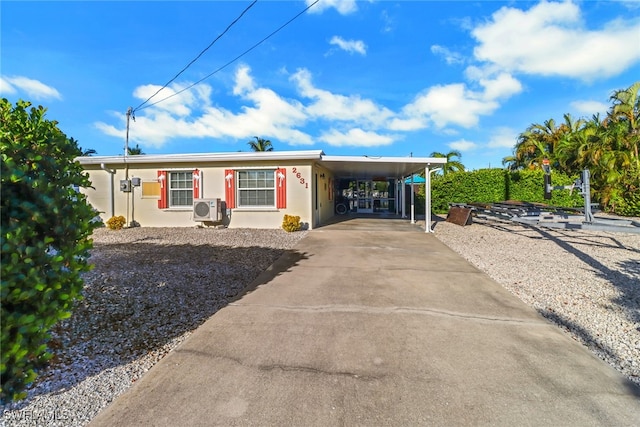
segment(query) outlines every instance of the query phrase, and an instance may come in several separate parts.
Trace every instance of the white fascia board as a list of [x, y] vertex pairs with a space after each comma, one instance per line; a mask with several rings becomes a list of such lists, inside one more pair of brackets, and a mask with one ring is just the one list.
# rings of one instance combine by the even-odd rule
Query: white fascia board
[[82, 165], [98, 165], [102, 164], [117, 165], [133, 164], [166, 163], [205, 162], [253, 161], [274, 161], [297, 160], [317, 160], [321, 159], [324, 153], [320, 150], [308, 150], [304, 151], [245, 152], [220, 153], [167, 154], [153, 155], [107, 156], [89, 156], [77, 157], [76, 160]]
[[323, 155], [321, 160], [329, 162], [342, 162], [365, 163], [392, 163], [415, 164], [421, 164], [426, 166], [447, 164], [447, 158], [425, 157], [380, 157], [358, 156], [331, 156]]

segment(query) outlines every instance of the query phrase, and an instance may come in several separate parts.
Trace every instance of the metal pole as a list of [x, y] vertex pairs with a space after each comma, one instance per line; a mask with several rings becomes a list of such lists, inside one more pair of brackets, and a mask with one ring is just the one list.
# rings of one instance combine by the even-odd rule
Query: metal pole
[[430, 170], [428, 166], [425, 169], [425, 232], [428, 233], [432, 232], [431, 227], [431, 183]]
[[585, 221], [587, 223], [592, 223], [594, 218], [591, 210], [590, 187], [590, 171], [587, 169], [583, 169], [583, 193], [585, 208], [584, 207]]
[[[125, 144], [124, 151], [125, 173], [125, 179], [127, 180], [129, 179], [128, 174], [129, 170], [128, 165], [126, 162], [128, 154], [129, 140], [129, 136], [130, 120], [132, 113], [132, 107], [129, 107], [126, 113], [126, 127]], [[126, 219], [128, 223], [130, 194], [126, 194]]]
[[443, 168], [428, 169], [430, 168], [428, 166], [425, 170], [425, 217], [426, 219], [425, 232], [429, 233], [433, 233], [431, 226], [431, 213], [432, 209], [431, 196], [431, 173], [436, 172]]
[[412, 172], [411, 179], [411, 186], [410, 184], [411, 192], [411, 213], [410, 211], [411, 217], [411, 224], [415, 224], [415, 203], [414, 182], [414, 175]]

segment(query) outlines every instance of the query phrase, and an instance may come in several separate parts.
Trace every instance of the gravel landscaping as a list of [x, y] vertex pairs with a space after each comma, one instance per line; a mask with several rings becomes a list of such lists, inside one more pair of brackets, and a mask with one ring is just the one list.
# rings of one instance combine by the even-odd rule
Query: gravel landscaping
[[[160, 359], [190, 335], [192, 331], [232, 299], [245, 291], [248, 284], [285, 252], [291, 250], [307, 232], [286, 233], [282, 230], [167, 228], [135, 228], [118, 231], [99, 229], [94, 233], [93, 270], [85, 276], [84, 299], [79, 302], [73, 316], [57, 328], [51, 344], [58, 354], [54, 362], [31, 388], [27, 400], [3, 407], [0, 425], [23, 426], [41, 425], [84, 426], [101, 410], [134, 383]], [[509, 223], [476, 219], [472, 225], [463, 227], [439, 220], [435, 227], [435, 236], [532, 307], [636, 383], [640, 385], [640, 234], [535, 229]]]
[[527, 227], [510, 222], [475, 218], [472, 225], [463, 227], [442, 221], [436, 222], [435, 234], [444, 243], [530, 306], [561, 328], [635, 383], [640, 385], [640, 234]]

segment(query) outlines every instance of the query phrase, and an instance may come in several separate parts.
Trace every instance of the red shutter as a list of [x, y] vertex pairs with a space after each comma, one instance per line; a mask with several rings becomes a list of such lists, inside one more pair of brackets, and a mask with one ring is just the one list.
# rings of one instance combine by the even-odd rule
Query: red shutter
[[231, 209], [235, 208], [235, 171], [231, 169], [227, 169], [224, 176], [225, 184], [225, 196], [226, 208]]
[[276, 209], [282, 209], [286, 208], [286, 168], [276, 169]]
[[157, 171], [158, 180], [160, 184], [160, 198], [158, 201], [158, 209], [166, 209], [168, 206], [168, 175], [167, 171], [162, 171]]
[[202, 197], [202, 172], [197, 169], [196, 169], [192, 172], [193, 180], [193, 200], [198, 199]]
[[332, 201], [333, 195], [333, 182], [331, 178], [328, 178], [328, 200], [331, 201]]

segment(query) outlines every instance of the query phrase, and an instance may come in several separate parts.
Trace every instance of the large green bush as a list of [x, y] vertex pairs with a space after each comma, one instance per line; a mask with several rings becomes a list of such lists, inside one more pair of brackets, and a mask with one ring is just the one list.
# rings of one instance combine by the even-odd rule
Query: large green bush
[[449, 207], [449, 203], [490, 203], [504, 200], [507, 193], [507, 188], [505, 171], [501, 169], [483, 169], [478, 171], [468, 172], [462, 172], [450, 173], [443, 176], [435, 176], [432, 182], [432, 206], [434, 212], [446, 212]]
[[611, 192], [611, 196], [606, 208], [610, 211], [619, 215], [626, 216], [640, 217], [640, 168], [634, 162], [622, 176], [617, 186]]
[[91, 269], [87, 261], [92, 242], [89, 238], [95, 226], [92, 220], [95, 214], [85, 197], [73, 188], [90, 186], [88, 177], [74, 158], [80, 154], [78, 144], [58, 129], [57, 122], [46, 120], [44, 107], [33, 108], [29, 102], [20, 101], [13, 107], [6, 98], [1, 100], [0, 107], [1, 203], [1, 357], [0, 372], [1, 378], [0, 399], [4, 401], [24, 398], [26, 386], [35, 380], [37, 370], [45, 365], [52, 356], [47, 347], [50, 329], [59, 321], [70, 316], [73, 303], [80, 296], [83, 285], [81, 273]]
[[[544, 200], [544, 180], [542, 170], [508, 172], [502, 169], [482, 169], [475, 171], [450, 173], [444, 176], [435, 176], [432, 182], [432, 206], [434, 212], [443, 213], [448, 211], [450, 203], [494, 203], [509, 200], [537, 203], [544, 203], [549, 205], [567, 207], [582, 207], [584, 202], [577, 189], [571, 193], [567, 190], [553, 190], [551, 200]], [[571, 185], [577, 177], [568, 177], [560, 173], [552, 172], [552, 182], [553, 186]]]
[[[584, 200], [579, 194], [580, 189], [576, 187], [573, 191], [567, 190], [552, 190], [552, 199], [548, 200], [544, 199], [544, 172], [540, 169], [535, 170], [526, 170], [510, 172], [505, 171], [508, 177], [509, 189], [506, 199], [521, 201], [540, 203], [544, 203], [549, 205], [563, 207], [580, 207], [584, 206]], [[552, 186], [571, 186], [579, 176], [574, 176], [570, 177], [562, 173], [551, 171]]]

